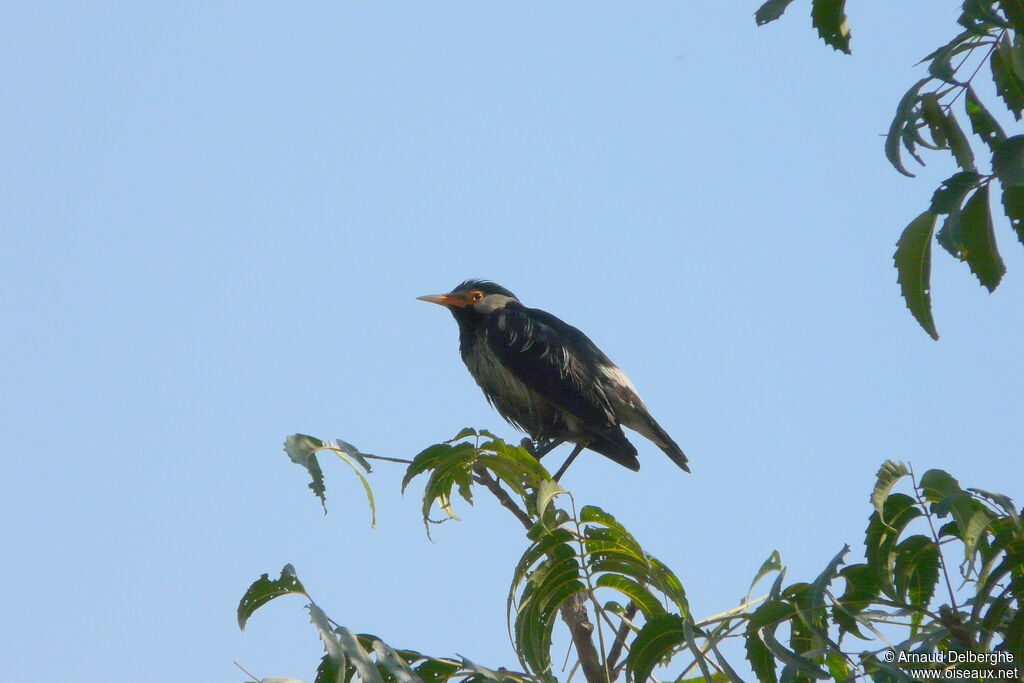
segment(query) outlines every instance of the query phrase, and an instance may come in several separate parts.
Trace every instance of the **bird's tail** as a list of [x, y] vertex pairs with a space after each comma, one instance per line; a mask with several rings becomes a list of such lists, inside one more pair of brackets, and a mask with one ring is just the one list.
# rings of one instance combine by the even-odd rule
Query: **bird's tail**
[[620, 427], [599, 436], [592, 436], [587, 443], [587, 448], [600, 454], [633, 471], [638, 471], [640, 467], [636, 449], [628, 440]]
[[644, 411], [634, 423], [627, 425], [640, 433], [660, 447], [673, 462], [684, 471], [690, 472], [687, 457], [676, 443], [654, 419]]

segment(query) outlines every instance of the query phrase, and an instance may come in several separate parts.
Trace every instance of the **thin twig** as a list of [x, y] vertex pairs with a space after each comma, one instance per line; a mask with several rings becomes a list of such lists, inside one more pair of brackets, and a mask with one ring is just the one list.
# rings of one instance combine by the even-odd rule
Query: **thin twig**
[[[615, 639], [609, 652], [608, 661], [608, 669], [614, 673], [617, 661], [625, 644], [625, 640], [629, 632], [629, 625], [631, 621], [635, 616], [638, 610], [636, 603], [631, 601], [626, 609], [625, 616], [618, 629], [615, 635]], [[612, 680], [613, 682], [618, 674], [612, 674]]]
[[240, 665], [237, 661], [233, 661], [233, 664], [251, 678], [253, 682], [257, 682], [262, 679], [260, 679]]
[[473, 468], [474, 476], [477, 482], [485, 486], [497, 499], [500, 504], [514, 514], [527, 530], [533, 528], [533, 522], [527, 513], [523, 510], [513, 501], [511, 497], [490, 474], [483, 466], [478, 465]]
[[370, 454], [364, 453], [357, 453], [353, 454], [365, 458], [385, 461], [406, 464], [411, 464], [412, 460]]
[[765, 600], [770, 595], [766, 594], [761, 597], [749, 600], [731, 609], [706, 618], [696, 623], [696, 627], [701, 627], [718, 621], [722, 621], [744, 610], [749, 607]]

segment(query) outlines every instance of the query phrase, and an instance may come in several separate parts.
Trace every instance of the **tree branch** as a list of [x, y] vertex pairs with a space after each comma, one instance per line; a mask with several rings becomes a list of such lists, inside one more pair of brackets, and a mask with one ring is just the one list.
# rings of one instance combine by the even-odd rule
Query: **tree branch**
[[528, 514], [514, 502], [511, 497], [490, 474], [482, 465], [476, 465], [473, 469], [474, 475], [477, 482], [485, 486], [497, 499], [500, 504], [512, 512], [528, 531], [532, 528], [533, 523]]
[[560, 615], [569, 628], [582, 670], [588, 683], [605, 683], [605, 677], [600, 656], [594, 644], [592, 636], [595, 627], [589, 620], [589, 615], [585, 606], [586, 598], [585, 593], [575, 593], [563, 602], [560, 608]]
[[[631, 601], [626, 609], [625, 618], [620, 625], [616, 633], [615, 639], [609, 651], [608, 664], [609, 670], [614, 672], [618, 659], [622, 652], [626, 638], [629, 632], [629, 623], [635, 617], [638, 610], [637, 604]], [[616, 676], [613, 672], [613, 682]]]
[[[593, 637], [594, 626], [589, 620], [589, 616], [586, 606], [586, 596], [582, 593], [576, 593], [565, 600], [560, 607], [560, 616], [568, 627], [585, 678], [588, 683], [607, 683], [599, 654], [594, 644]], [[473, 468], [475, 480], [487, 488], [496, 498], [500, 504], [511, 512], [523, 525], [529, 531], [533, 526], [533, 522], [527, 513], [520, 507], [483, 466], [478, 465]]]

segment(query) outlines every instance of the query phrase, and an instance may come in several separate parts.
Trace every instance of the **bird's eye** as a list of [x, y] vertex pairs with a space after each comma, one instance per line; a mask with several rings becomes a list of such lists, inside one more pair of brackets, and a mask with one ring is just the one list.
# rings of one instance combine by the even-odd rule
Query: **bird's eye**
[[470, 293], [469, 297], [471, 301], [476, 302], [481, 300], [484, 296], [481, 291], [477, 290]]

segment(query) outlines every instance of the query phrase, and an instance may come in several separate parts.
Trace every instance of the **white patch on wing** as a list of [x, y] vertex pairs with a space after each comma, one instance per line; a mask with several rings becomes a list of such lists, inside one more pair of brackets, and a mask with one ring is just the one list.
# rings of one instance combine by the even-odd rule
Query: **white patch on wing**
[[602, 365], [600, 368], [601, 372], [615, 385], [626, 388], [633, 392], [639, 398], [636, 388], [628, 377], [617, 367], [613, 365]]

